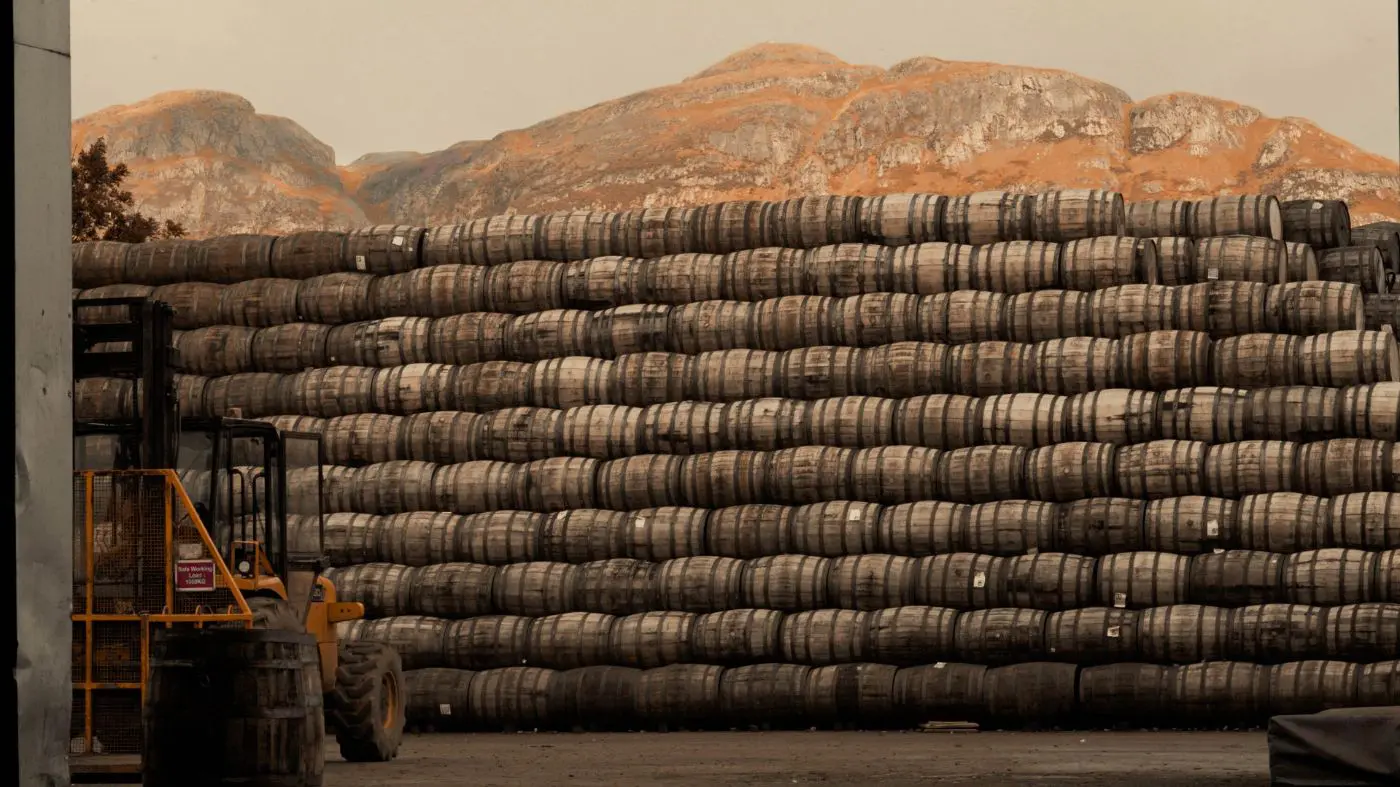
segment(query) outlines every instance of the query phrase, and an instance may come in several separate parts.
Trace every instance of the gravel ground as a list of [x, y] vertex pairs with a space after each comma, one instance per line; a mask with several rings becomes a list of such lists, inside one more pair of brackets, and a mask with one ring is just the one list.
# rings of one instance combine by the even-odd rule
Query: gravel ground
[[353, 764], [342, 762], [332, 746], [328, 753], [326, 787], [418, 787], [424, 785], [735, 785], [820, 784], [837, 785], [1075, 785], [1081, 787], [1265, 787], [1269, 784], [1266, 742], [1263, 732], [930, 733], [908, 732], [719, 732], [715, 733], [437, 734], [407, 736], [397, 761], [385, 764]]

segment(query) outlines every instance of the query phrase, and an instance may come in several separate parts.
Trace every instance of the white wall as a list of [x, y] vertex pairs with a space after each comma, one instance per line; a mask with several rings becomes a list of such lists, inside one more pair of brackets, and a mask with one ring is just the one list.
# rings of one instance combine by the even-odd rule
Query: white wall
[[16, 394], [16, 593], [18, 641], [17, 666], [20, 785], [50, 787], [69, 784], [67, 761], [70, 713], [71, 479], [71, 198], [69, 164], [70, 108], [69, 6], [67, 0], [17, 0], [13, 3], [15, 114]]

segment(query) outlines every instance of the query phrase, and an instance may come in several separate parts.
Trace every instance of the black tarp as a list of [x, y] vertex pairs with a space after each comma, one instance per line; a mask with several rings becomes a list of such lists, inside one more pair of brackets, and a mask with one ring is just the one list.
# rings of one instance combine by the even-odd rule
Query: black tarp
[[1392, 707], [1340, 709], [1311, 714], [1274, 716], [1269, 722], [1268, 737], [1271, 783], [1275, 787], [1375, 787], [1400, 785], [1400, 706]]

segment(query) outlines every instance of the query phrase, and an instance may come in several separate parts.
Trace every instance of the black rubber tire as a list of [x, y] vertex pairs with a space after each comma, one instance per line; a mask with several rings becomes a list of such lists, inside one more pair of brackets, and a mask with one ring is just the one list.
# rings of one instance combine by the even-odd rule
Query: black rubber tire
[[[343, 759], [353, 762], [385, 762], [396, 758], [402, 740], [405, 723], [405, 685], [400, 657], [394, 649], [384, 643], [366, 642], [340, 643], [335, 689], [325, 697], [328, 726], [334, 732]], [[392, 686], [393, 697], [392, 708], [385, 690], [388, 683]]]

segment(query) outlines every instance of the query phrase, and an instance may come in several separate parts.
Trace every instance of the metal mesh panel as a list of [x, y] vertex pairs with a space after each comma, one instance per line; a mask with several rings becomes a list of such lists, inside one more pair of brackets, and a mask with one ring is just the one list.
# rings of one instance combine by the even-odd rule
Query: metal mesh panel
[[98, 689], [92, 693], [92, 754], [140, 754], [142, 742], [142, 724], [141, 720], [142, 696], [139, 691]]
[[93, 475], [92, 488], [91, 585], [93, 613], [127, 615], [145, 613], [160, 614], [167, 606], [167, 560], [165, 542], [169, 500], [165, 476], [153, 474]]
[[[237, 600], [222, 574], [216, 571], [213, 576], [213, 587], [207, 590], [190, 588], [186, 590], [175, 589], [173, 611], [177, 614], [193, 614], [199, 611], [214, 613], [237, 611]], [[177, 564], [187, 566], [195, 564], [212, 565], [215, 556], [203, 541], [191, 511], [181, 501], [176, 504], [174, 515], [173, 545]]]

